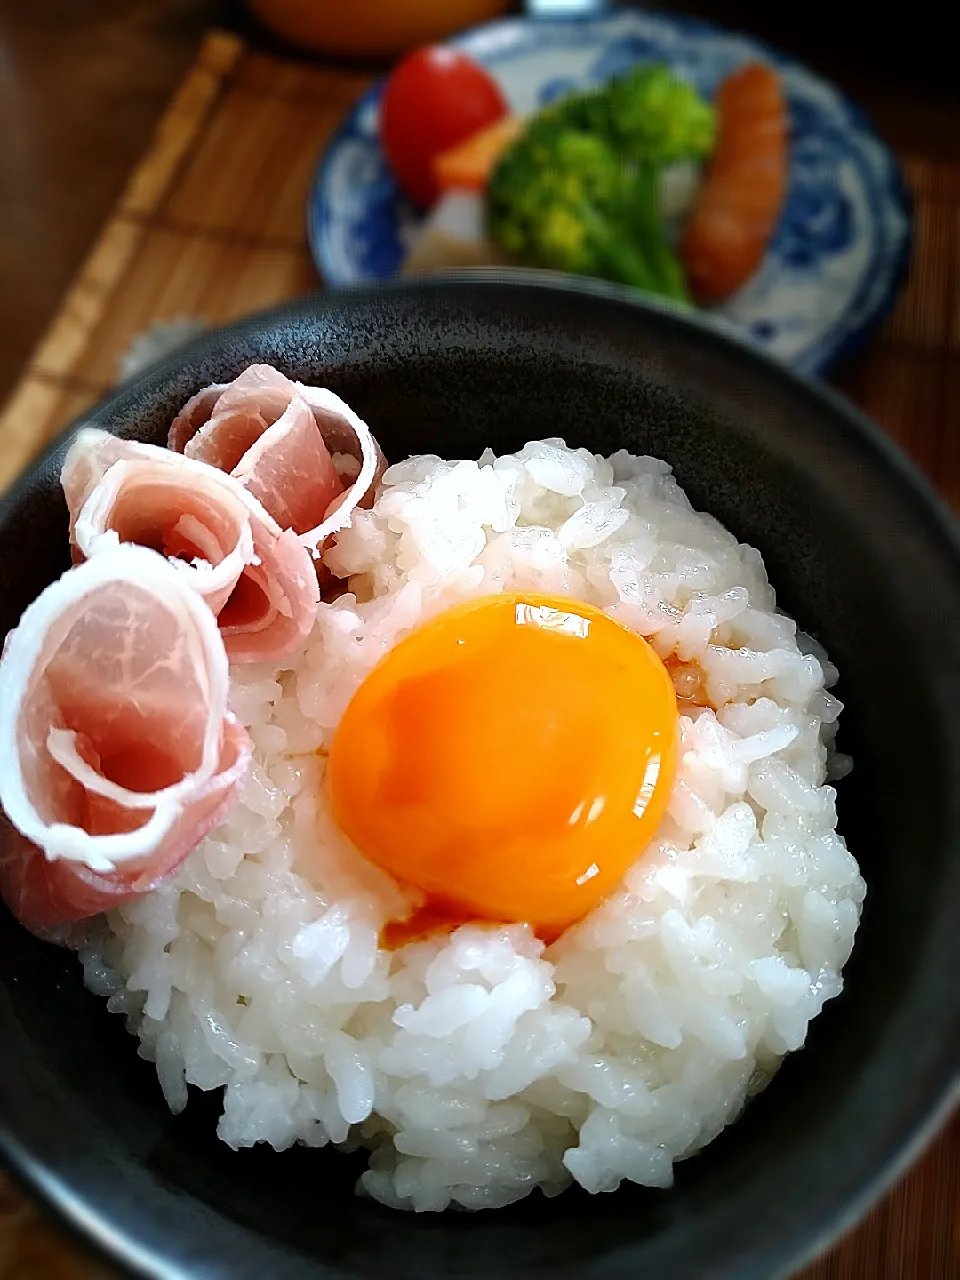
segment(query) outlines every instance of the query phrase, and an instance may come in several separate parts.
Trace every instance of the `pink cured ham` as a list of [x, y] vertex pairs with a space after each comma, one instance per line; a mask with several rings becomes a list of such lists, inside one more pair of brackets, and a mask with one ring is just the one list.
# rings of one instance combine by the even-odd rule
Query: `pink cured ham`
[[319, 593], [310, 555], [293, 532], [282, 530], [253, 495], [236, 480], [216, 468], [165, 449], [119, 439], [101, 430], [80, 431], [66, 458], [61, 478], [71, 517], [71, 537], [75, 559], [91, 557], [122, 542], [138, 543], [163, 553], [217, 615], [229, 658], [236, 662], [279, 660], [296, 650], [310, 633], [315, 620]]
[[215, 466], [231, 474], [260, 500], [281, 526], [291, 528], [314, 556], [319, 557], [325, 540], [348, 525], [354, 509], [368, 498], [385, 463], [368, 427], [342, 400], [330, 391], [293, 382], [269, 365], [252, 365], [231, 384], [210, 386], [192, 398], [174, 421], [167, 441], [171, 449]]
[[229, 663], [211, 610], [163, 556], [144, 548], [121, 544], [71, 569], [37, 598], [8, 637], [0, 664], [0, 802], [13, 829], [0, 862], [0, 894], [29, 929], [48, 936], [60, 927], [140, 895], [170, 875], [235, 801], [249, 766], [251, 747], [246, 733], [228, 710]]

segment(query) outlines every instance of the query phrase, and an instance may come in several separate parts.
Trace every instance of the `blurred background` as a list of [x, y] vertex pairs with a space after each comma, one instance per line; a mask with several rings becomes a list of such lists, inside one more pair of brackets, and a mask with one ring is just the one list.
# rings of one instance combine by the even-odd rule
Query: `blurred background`
[[[522, 7], [504, 0], [141, 0], [7, 0], [0, 16], [0, 489], [15, 476], [44, 443], [155, 348], [141, 343], [144, 332], [166, 340], [322, 286], [307, 240], [305, 208], [318, 158], [355, 99], [408, 48]], [[900, 163], [913, 199], [914, 239], [908, 271], [894, 309], [862, 349], [830, 370], [829, 379], [859, 402], [914, 456], [950, 501], [960, 503], [960, 80], [946, 17], [926, 0], [888, 12], [838, 0], [789, 5], [697, 0], [656, 9], [699, 17], [768, 41], [832, 82], [862, 108]], [[960, 1276], [960, 1123], [956, 1122], [863, 1225], [803, 1275], [805, 1280], [948, 1280]], [[21, 1197], [0, 1173], [0, 1280], [55, 1280], [108, 1274]]]

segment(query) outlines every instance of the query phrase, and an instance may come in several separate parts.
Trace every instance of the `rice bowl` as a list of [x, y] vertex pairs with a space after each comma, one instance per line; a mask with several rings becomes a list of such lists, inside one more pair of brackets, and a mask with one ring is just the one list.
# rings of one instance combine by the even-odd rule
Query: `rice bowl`
[[[817, 637], [841, 672], [840, 747], [855, 763], [837, 787], [841, 833], [860, 862], [869, 890], [841, 994], [812, 1022], [802, 1053], [789, 1054], [774, 1082], [700, 1156], [676, 1163], [670, 1192], [623, 1183], [615, 1194], [592, 1196], [575, 1187], [550, 1200], [539, 1194], [492, 1213], [393, 1212], [354, 1188], [370, 1156], [298, 1145], [277, 1153], [266, 1143], [234, 1152], [215, 1136], [223, 1095], [192, 1089], [185, 1113], [170, 1115], [152, 1063], [140, 1061], [120, 1019], [83, 986], [81, 968], [72, 953], [39, 942], [0, 909], [0, 1148], [4, 1158], [66, 1221], [121, 1265], [159, 1280], [203, 1270], [215, 1276], [360, 1276], [410, 1280], [425, 1274], [517, 1278], [539, 1271], [572, 1280], [597, 1272], [620, 1278], [648, 1270], [692, 1278], [711, 1270], [744, 1277], [790, 1274], [862, 1215], [945, 1117], [956, 1082], [957, 793], [950, 783], [960, 765], [956, 716], [960, 567], [955, 526], [907, 462], [855, 410], [691, 318], [670, 316], [598, 285], [507, 277], [394, 287], [304, 300], [218, 332], [94, 409], [82, 424], [157, 445], [194, 389], [230, 378], [252, 361], [269, 361], [306, 383], [331, 386], [373, 425], [389, 458], [432, 452], [458, 458], [519, 451], [524, 441], [559, 435], [602, 456], [623, 448], [668, 459], [693, 502], [762, 553], [781, 608]], [[0, 622], [9, 630], [29, 600], [66, 568], [65, 519], [58, 475], [69, 437], [27, 475], [0, 510]], [[924, 750], [890, 751], [890, 724], [901, 724]]]
[[[231, 669], [234, 708], [253, 739], [255, 765], [238, 806], [186, 861], [174, 881], [102, 918], [79, 949], [87, 983], [137, 1034], [174, 1112], [188, 1105], [188, 1086], [225, 1090], [218, 1135], [232, 1147], [343, 1144], [372, 1152], [360, 1189], [392, 1207], [419, 1210], [501, 1207], [539, 1187], [550, 1196], [575, 1181], [591, 1192], [613, 1191], [623, 1179], [658, 1188], [672, 1184], [674, 1163], [708, 1143], [772, 1077], [783, 1055], [802, 1046], [810, 1020], [840, 988], [866, 887], [837, 830], [833, 788], [826, 783], [839, 704], [826, 689], [837, 673], [776, 607], [760, 556], [690, 505], [664, 462], [621, 453], [608, 460], [548, 439], [510, 455], [453, 463], [418, 455], [387, 470], [372, 510], [359, 513], [326, 559], [349, 590], [323, 610], [303, 652], [274, 669], [261, 664]], [[528, 926], [465, 925], [391, 950], [380, 945], [386, 923], [415, 909], [415, 896], [360, 856], [333, 823], [323, 785], [324, 760], [343, 709], [379, 658], [410, 630], [456, 602], [515, 589], [552, 592], [593, 603], [647, 638], [670, 664], [681, 707], [681, 764], [665, 821], [618, 891], [547, 948]]]

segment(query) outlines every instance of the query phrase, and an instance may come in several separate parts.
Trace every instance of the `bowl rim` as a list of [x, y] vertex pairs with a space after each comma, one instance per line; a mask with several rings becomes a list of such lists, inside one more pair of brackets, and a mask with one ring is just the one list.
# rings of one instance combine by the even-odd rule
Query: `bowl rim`
[[[675, 331], [697, 331], [698, 340], [756, 365], [772, 378], [826, 410], [832, 421], [894, 478], [917, 517], [927, 520], [940, 540], [944, 555], [954, 563], [960, 599], [960, 522], [931, 483], [891, 437], [840, 392], [757, 348], [727, 323], [706, 313], [681, 311], [637, 290], [588, 278], [512, 268], [438, 273], [418, 280], [396, 280], [313, 293], [252, 314], [199, 335], [103, 397], [64, 429], [0, 498], [0, 520], [18, 506], [36, 474], [63, 452], [76, 429], [135, 394], [156, 395], [170, 376], [193, 358], [217, 354], [231, 336], [243, 337], [299, 318], [308, 322], [334, 310], [361, 309], [387, 297], [461, 300], [474, 291], [480, 298], [505, 290], [521, 295], [586, 296], [625, 312], [642, 312]], [[780, 1236], [761, 1259], [762, 1271], [740, 1259], [742, 1269], [727, 1273], [751, 1280], [788, 1280], [795, 1269], [809, 1263], [857, 1223], [921, 1153], [960, 1102], [960, 988], [936, 1060], [937, 1068], [922, 1100], [913, 1105], [883, 1158], [805, 1225], [803, 1239], [795, 1229]], [[0, 1117], [0, 1163], [18, 1184], [37, 1195], [72, 1234], [130, 1273], [156, 1280], [187, 1280], [193, 1273], [167, 1261], [86, 1200], [67, 1176], [26, 1145]], [[325, 1263], [316, 1262], [318, 1276], [325, 1273]], [[0, 1004], [0, 1026], [6, 1019]]]
[[482, 267], [440, 271], [416, 278], [357, 283], [312, 291], [213, 327], [193, 337], [129, 379], [118, 384], [71, 421], [32, 460], [0, 496], [0, 514], [18, 503], [24, 483], [58, 453], [86, 420], [120, 403], [135, 389], [155, 387], [192, 357], [214, 352], [229, 335], [239, 335], [299, 316], [319, 315], [341, 302], [356, 306], [394, 295], [413, 297], [452, 296], [458, 292], [506, 290], [538, 294], [580, 295], [658, 316], [658, 321], [675, 330], [697, 330], [702, 339], [721, 349], [735, 348], [745, 357], [811, 399], [826, 405], [835, 418], [842, 421], [846, 432], [868, 446], [884, 466], [890, 467], [910, 491], [913, 501], [923, 507], [953, 555], [960, 561], [960, 514], [955, 513], [932, 482], [898, 444], [857, 404], [814, 372], [802, 370], [754, 344], [730, 321], [704, 309], [682, 308], [639, 289], [584, 276], [519, 267]]

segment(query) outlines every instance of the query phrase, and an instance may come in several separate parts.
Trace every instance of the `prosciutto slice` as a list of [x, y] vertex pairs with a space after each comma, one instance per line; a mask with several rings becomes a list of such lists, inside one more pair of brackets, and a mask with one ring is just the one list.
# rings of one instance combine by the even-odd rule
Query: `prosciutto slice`
[[301, 645], [315, 622], [319, 592], [309, 553], [292, 531], [282, 530], [248, 489], [215, 467], [161, 448], [123, 440], [102, 431], [89, 429], [79, 433], [66, 458], [61, 478], [71, 517], [71, 538], [75, 560], [91, 557], [122, 542], [141, 544], [163, 553], [216, 614], [230, 661], [241, 662], [283, 659]]
[[159, 553], [140, 547], [121, 544], [69, 570], [37, 598], [8, 637], [0, 664], [0, 802], [17, 836], [5, 842], [0, 869], [0, 894], [30, 930], [48, 936], [62, 926], [139, 896], [170, 875], [235, 801], [249, 766], [251, 747], [246, 732], [228, 710], [228, 661], [213, 615], [182, 575]]
[[291, 381], [270, 365], [252, 365], [232, 383], [207, 387], [191, 399], [174, 421], [168, 439], [169, 448], [227, 471], [256, 496], [281, 526], [291, 528], [314, 557], [320, 556], [325, 540], [348, 525], [354, 509], [367, 499], [386, 464], [367, 425], [333, 392]]

